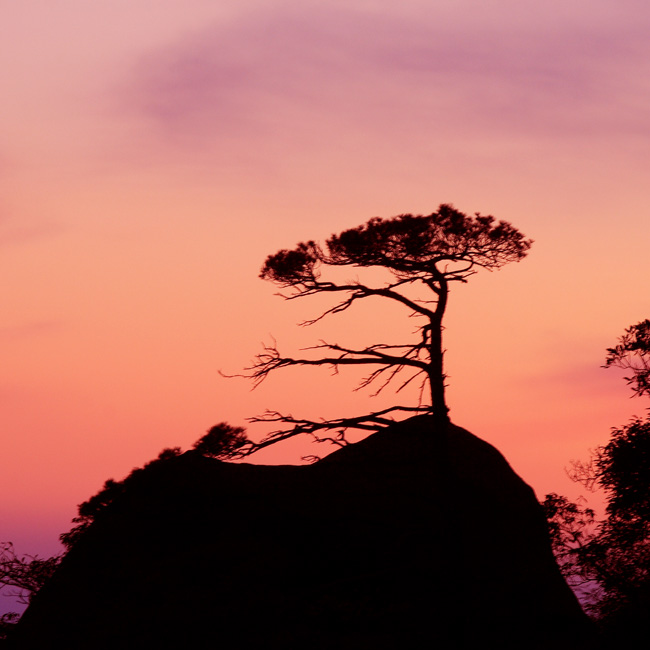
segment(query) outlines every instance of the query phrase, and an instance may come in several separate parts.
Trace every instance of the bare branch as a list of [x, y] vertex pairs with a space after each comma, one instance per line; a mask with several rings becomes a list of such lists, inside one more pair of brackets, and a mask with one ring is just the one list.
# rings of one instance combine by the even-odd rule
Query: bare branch
[[[376, 397], [392, 382], [400, 371], [404, 370], [403, 366], [392, 367], [386, 366], [376, 370], [372, 373], [363, 379], [359, 386], [355, 390], [355, 392], [367, 387], [385, 373], [389, 374], [388, 378], [384, 381], [376, 391], [371, 394], [371, 397]], [[407, 386], [417, 377], [421, 375], [424, 371], [421, 370], [414, 373], [399, 386], [395, 391], [396, 394], [400, 392]], [[426, 372], [422, 381], [422, 385], [426, 384]], [[421, 400], [418, 405], [421, 405]]]
[[361, 299], [373, 296], [388, 298], [405, 306], [417, 314], [431, 318], [434, 312], [422, 305], [429, 303], [433, 303], [438, 301], [418, 301], [412, 300], [396, 291], [396, 287], [419, 280], [428, 285], [426, 278], [417, 276], [390, 284], [382, 288], [374, 288], [358, 283], [345, 284], [339, 285], [329, 282], [315, 281], [294, 286], [295, 294], [282, 296], [289, 300], [322, 293], [339, 292], [351, 293], [346, 299], [326, 310], [315, 318], [306, 320], [300, 323], [301, 326], [308, 326], [320, 321], [327, 316], [345, 311], [357, 301]]
[[19, 556], [15, 553], [12, 542], [0, 542], [0, 590], [7, 586], [15, 591], [9, 591], [9, 595], [16, 597], [21, 604], [28, 604], [31, 598], [51, 576], [63, 557], [59, 555], [48, 558], [41, 558], [35, 555], [27, 555]]
[[[432, 412], [430, 407], [393, 406], [371, 413], [355, 417], [316, 421], [304, 419], [282, 414], [276, 411], [268, 411], [260, 416], [254, 416], [247, 420], [252, 423], [265, 423], [274, 422], [287, 424], [291, 426], [273, 431], [258, 443], [251, 442], [245, 447], [241, 449], [239, 457], [245, 457], [277, 442], [289, 439], [299, 434], [309, 434], [318, 442], [333, 442], [340, 446], [347, 444], [344, 434], [346, 429], [356, 429], [371, 432], [375, 432], [396, 422], [391, 415], [398, 412], [423, 414]], [[339, 434], [335, 438], [318, 436], [317, 431], [339, 430]]]
[[298, 366], [314, 366], [331, 365], [336, 371], [340, 365], [384, 365], [388, 367], [399, 367], [410, 366], [422, 371], [427, 372], [427, 363], [417, 358], [411, 358], [412, 354], [409, 350], [404, 356], [383, 353], [381, 349], [397, 349], [408, 348], [412, 351], [418, 350], [420, 346], [401, 346], [374, 345], [358, 350], [324, 342], [307, 349], [325, 349], [338, 352], [338, 356], [310, 359], [304, 358], [282, 357], [275, 344], [264, 345], [262, 352], [258, 354], [252, 366], [246, 368], [245, 370], [250, 371], [248, 375], [242, 375], [253, 380], [255, 386], [259, 385], [271, 372], [283, 367]]

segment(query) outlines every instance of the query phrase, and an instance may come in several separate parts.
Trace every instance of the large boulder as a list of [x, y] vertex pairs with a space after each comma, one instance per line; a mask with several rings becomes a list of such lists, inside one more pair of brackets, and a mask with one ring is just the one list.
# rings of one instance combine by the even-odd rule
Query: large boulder
[[459, 427], [438, 428], [431, 417], [421, 416], [394, 425], [308, 466], [264, 466], [220, 462], [191, 452], [151, 466], [94, 523], [67, 555], [54, 577], [37, 595], [19, 623], [14, 644], [23, 648], [145, 648], [178, 646], [192, 648], [306, 648], [310, 649], [516, 647], [521, 649], [590, 647], [592, 627], [559, 572], [551, 552], [544, 516], [531, 488], [516, 475], [498, 450]]

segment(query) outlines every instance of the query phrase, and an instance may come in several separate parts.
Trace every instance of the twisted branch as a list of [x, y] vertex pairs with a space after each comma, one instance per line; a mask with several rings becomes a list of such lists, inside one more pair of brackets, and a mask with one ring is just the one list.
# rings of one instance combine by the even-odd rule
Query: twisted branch
[[[390, 414], [398, 412], [427, 414], [431, 412], [431, 408], [423, 406], [412, 407], [406, 406], [393, 406], [371, 413], [354, 417], [316, 421], [285, 415], [277, 411], [268, 410], [262, 415], [249, 418], [250, 423], [270, 423], [274, 422], [287, 424], [291, 426], [273, 431], [258, 443], [251, 441], [240, 451], [239, 457], [245, 457], [277, 442], [286, 440], [301, 434], [309, 434], [316, 442], [329, 442], [339, 446], [344, 446], [348, 444], [344, 434], [347, 429], [354, 429], [370, 432], [376, 432], [393, 424], [395, 420]], [[336, 437], [319, 437], [318, 431], [340, 430]]]

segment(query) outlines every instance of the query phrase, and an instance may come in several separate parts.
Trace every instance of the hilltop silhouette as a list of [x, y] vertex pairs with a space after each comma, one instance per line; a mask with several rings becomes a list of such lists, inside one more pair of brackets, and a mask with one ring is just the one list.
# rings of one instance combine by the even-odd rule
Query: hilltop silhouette
[[223, 462], [192, 451], [157, 462], [138, 474], [77, 540], [50, 581], [38, 592], [15, 630], [14, 647], [119, 648], [173, 647], [274, 648], [460, 648], [469, 647], [574, 648], [593, 647], [591, 625], [560, 574], [551, 551], [545, 518], [531, 488], [516, 475], [498, 450], [458, 426], [442, 427], [432, 415], [422, 415], [394, 425], [307, 466], [266, 466]]

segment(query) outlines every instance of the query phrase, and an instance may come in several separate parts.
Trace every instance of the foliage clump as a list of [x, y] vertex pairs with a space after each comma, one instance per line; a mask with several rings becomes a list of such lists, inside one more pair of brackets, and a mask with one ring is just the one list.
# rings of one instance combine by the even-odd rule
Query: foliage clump
[[639, 396], [646, 395], [650, 396], [650, 320], [646, 319], [626, 329], [618, 344], [612, 348], [608, 348], [605, 367], [620, 367], [633, 373], [624, 379], [631, 385], [633, 391]]
[[193, 448], [196, 452], [204, 456], [223, 460], [238, 457], [241, 451], [250, 441], [247, 436], [246, 431], [243, 427], [236, 427], [223, 422], [210, 428], [206, 434], [194, 443]]
[[[547, 495], [543, 503], [549, 522], [552, 543], [561, 568], [570, 584], [583, 593], [588, 609], [599, 621], [605, 631], [613, 637], [619, 634], [650, 634], [650, 416], [633, 418], [627, 425], [612, 429], [610, 442], [596, 449], [588, 462], [574, 462], [569, 476], [590, 490], [603, 490], [606, 504], [605, 518], [595, 522], [593, 510], [555, 494]], [[616, 346], [608, 349], [606, 367], [615, 366], [633, 369], [633, 375], [626, 378], [637, 397], [647, 393], [648, 363], [650, 356], [650, 321], [644, 321], [626, 330]]]
[[364, 224], [333, 235], [321, 246], [313, 241], [298, 244], [294, 250], [282, 250], [268, 257], [259, 276], [286, 287], [302, 285], [315, 290], [327, 290], [327, 285], [319, 286], [320, 266], [333, 266], [384, 267], [408, 282], [432, 281], [442, 275], [448, 280], [464, 280], [479, 268], [494, 270], [508, 263], [521, 260], [527, 253], [532, 243], [508, 222], [495, 220], [493, 216], [467, 215], [444, 203], [437, 211], [429, 215], [404, 214], [388, 219], [374, 217]]
[[[65, 548], [64, 552], [48, 558], [28, 555], [17, 555], [11, 542], [0, 542], [0, 591], [8, 587], [8, 595], [13, 596], [19, 603], [28, 604], [31, 599], [51, 577], [63, 558], [79, 541], [92, 525], [108, 508], [137, 483], [145, 478], [148, 472], [181, 455], [183, 451], [178, 447], [163, 449], [158, 456], [140, 468], [135, 468], [121, 481], [108, 479], [97, 493], [79, 505], [77, 514], [72, 521], [74, 525], [69, 531], [61, 535], [60, 539]], [[244, 428], [232, 426], [223, 422], [209, 429], [207, 433], [194, 443], [192, 452], [201, 456], [223, 460], [237, 457], [242, 446], [249, 442]], [[14, 612], [10, 612], [0, 617], [0, 641], [9, 638], [12, 630], [21, 615]]]
[[[108, 479], [100, 491], [78, 506], [78, 515], [72, 520], [76, 525], [69, 531], [59, 537], [66, 548], [70, 549], [97, 518], [135, 483], [143, 478], [146, 472], [158, 467], [162, 464], [181, 455], [182, 451], [179, 446], [162, 450], [156, 459], [150, 461], [140, 468], [134, 468], [127, 477], [120, 481]], [[207, 457], [224, 460], [238, 457], [240, 449], [249, 442], [244, 427], [235, 427], [223, 422], [210, 428], [207, 433], [194, 443], [192, 452]]]

